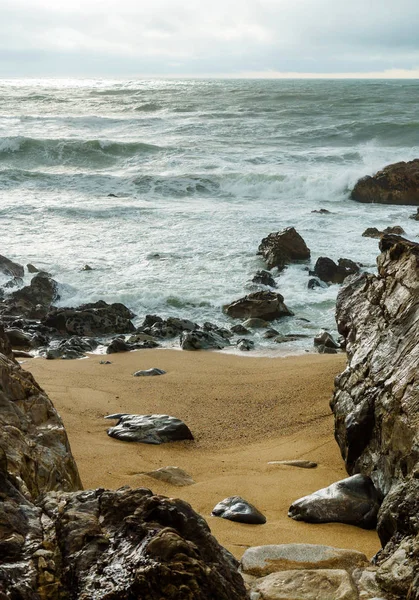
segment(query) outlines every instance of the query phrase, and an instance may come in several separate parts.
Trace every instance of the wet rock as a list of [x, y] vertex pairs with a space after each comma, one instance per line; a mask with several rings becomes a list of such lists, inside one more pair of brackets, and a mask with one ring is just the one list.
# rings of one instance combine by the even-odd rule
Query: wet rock
[[231, 329], [230, 329], [232, 333], [240, 335], [247, 335], [251, 333], [247, 328], [240, 324], [239, 324], [232, 326]]
[[183, 332], [180, 336], [180, 345], [183, 350], [196, 350], [217, 349], [221, 349], [230, 344], [229, 340], [213, 332], [203, 331], [195, 331], [191, 332]]
[[252, 293], [224, 307], [224, 312], [229, 316], [233, 318], [260, 318], [269, 321], [280, 318], [284, 316], [294, 316], [284, 303], [284, 299], [282, 295], [273, 292], [264, 291]]
[[94, 351], [98, 347], [98, 342], [92, 338], [82, 338], [77, 336], [73, 336], [68, 339], [60, 341], [56, 340], [52, 342], [45, 352], [39, 352], [48, 359], [75, 359], [84, 358], [86, 354]]
[[13, 357], [16, 358], [34, 358], [34, 355], [28, 352], [20, 350], [13, 350]]
[[279, 335], [279, 333], [276, 329], [270, 328], [263, 333], [262, 337], [265, 339], [269, 339], [274, 338], [274, 337]]
[[59, 299], [57, 283], [47, 274], [40, 272], [33, 277], [29, 285], [11, 293], [5, 302], [5, 308], [4, 313], [11, 315], [20, 315], [29, 318], [39, 319], [44, 317], [54, 301]]
[[149, 368], [151, 369], [144, 370], [140, 370], [134, 373], [135, 378], [136, 377], [151, 376], [157, 376], [162, 375], [167, 373], [163, 370], [158, 368]]
[[0, 272], [8, 276], [19, 278], [22, 278], [24, 275], [24, 270], [23, 266], [9, 259], [4, 256], [0, 255]]
[[26, 266], [28, 273], [33, 274], [39, 272], [39, 268], [38, 270], [34, 265], [29, 263]]
[[103, 301], [97, 301], [99, 302], [82, 305], [76, 308], [58, 308], [50, 310], [42, 322], [46, 326], [54, 328], [62, 333], [80, 336], [90, 336], [123, 333], [128, 333], [136, 330], [131, 320], [135, 315], [127, 307], [120, 303], [109, 304]]
[[17, 288], [23, 286], [24, 281], [23, 280], [22, 278], [18, 277], [14, 277], [14, 278], [10, 280], [5, 284], [4, 288], [6, 289], [10, 289]]
[[172, 327], [180, 332], [185, 331], [194, 331], [200, 328], [196, 323], [186, 319], [181, 319], [173, 317], [169, 317], [166, 322], [168, 327]]
[[156, 341], [154, 337], [148, 334], [142, 333], [136, 333], [132, 335], [127, 340], [128, 344], [136, 344], [144, 342], [150, 342]]
[[383, 232], [379, 230], [375, 227], [369, 227], [362, 233], [362, 237], [367, 237], [380, 239], [383, 234]]
[[[257, 580], [251, 588], [251, 597], [261, 600], [320, 600], [359, 600], [358, 592], [349, 574], [344, 570], [318, 569], [320, 570], [289, 570], [277, 572]], [[318, 594], [321, 589], [321, 596]]]
[[337, 342], [329, 332], [323, 330], [317, 334], [314, 339], [314, 346], [323, 346], [334, 349], [339, 349], [340, 347], [339, 343]]
[[139, 415], [125, 414], [121, 413], [107, 416], [106, 419], [118, 419], [117, 425], [108, 429], [108, 435], [122, 441], [137, 442], [155, 444], [183, 440], [194, 440], [193, 436], [186, 424], [179, 419], [168, 415]]
[[258, 284], [275, 288], [277, 287], [276, 283], [274, 278], [270, 272], [265, 270], [259, 270], [254, 276], [252, 279], [252, 282]]
[[224, 338], [229, 340], [233, 337], [233, 333], [229, 330], [225, 328], [220, 327], [214, 324], [209, 322], [205, 322], [203, 326], [203, 330], [205, 331], [209, 331], [214, 332], [218, 335]]
[[237, 340], [237, 346], [239, 350], [244, 351], [249, 351], [254, 349], [255, 345], [254, 341], [244, 338], [240, 338], [242, 339]]
[[313, 523], [338, 522], [354, 525], [367, 529], [375, 528], [377, 521], [377, 516], [381, 501], [380, 495], [375, 488], [373, 483], [369, 477], [358, 474], [337, 482], [310, 495], [302, 498], [294, 502], [289, 509], [288, 516], [294, 519]]
[[109, 354], [122, 352], [126, 352], [130, 351], [134, 349], [134, 347], [132, 344], [128, 344], [123, 338], [114, 338], [108, 346], [105, 353]]
[[304, 460], [282, 460], [280, 461], [271, 461], [267, 463], [270, 465], [283, 465], [309, 469], [315, 468], [317, 467], [317, 463], [312, 461]]
[[262, 239], [258, 249], [258, 254], [262, 255], [269, 269], [276, 267], [282, 271], [288, 263], [310, 259], [310, 251], [302, 237], [297, 232], [294, 227], [290, 227], [278, 232], [269, 234], [266, 238]]
[[92, 271], [93, 269], [90, 265], [86, 264], [82, 267], [81, 271]]
[[366, 176], [358, 181], [351, 193], [351, 198], [359, 202], [404, 205], [419, 205], [419, 158], [408, 162], [401, 162], [389, 165], [372, 176]]
[[320, 257], [316, 262], [314, 269], [313, 274], [326, 283], [332, 284], [335, 283], [342, 283], [347, 276], [358, 273], [360, 269], [359, 265], [349, 259], [339, 259], [337, 265], [332, 259], [325, 257]]
[[419, 221], [419, 208], [418, 208], [416, 213], [415, 213], [409, 217], [410, 219], [417, 220]]
[[32, 339], [30, 335], [17, 328], [12, 328], [8, 329], [5, 329], [5, 333], [13, 349], [30, 349], [33, 347], [32, 343]]
[[266, 517], [254, 506], [239, 496], [233, 496], [225, 499], [217, 504], [212, 511], [212, 515], [233, 521], [249, 524], [262, 524], [266, 523]]
[[257, 577], [262, 577], [278, 571], [316, 569], [334, 569], [345, 570], [351, 573], [356, 569], [369, 566], [369, 561], [363, 553], [353, 550], [342, 549], [324, 545], [304, 544], [287, 544], [258, 546], [248, 548], [244, 553], [240, 563], [241, 572]]
[[312, 210], [311, 213], [326, 214], [333, 214], [329, 210], [321, 208], [321, 209], [316, 210]]
[[327, 284], [319, 279], [320, 278], [314, 277], [316, 278], [310, 278], [307, 285], [308, 289], [325, 288], [327, 287]]
[[245, 321], [244, 321], [243, 325], [244, 327], [253, 329], [260, 328], [264, 328], [269, 327], [269, 322], [263, 319], [257, 318], [250, 318]]
[[192, 485], [196, 483], [191, 476], [185, 471], [178, 467], [172, 466], [166, 466], [153, 471], [145, 473], [156, 480], [160, 480], [175, 486], [182, 487]]
[[405, 234], [405, 232], [403, 228], [401, 226], [397, 225], [395, 226], [390, 226], [385, 228], [383, 232], [385, 234], [390, 234], [401, 235]]

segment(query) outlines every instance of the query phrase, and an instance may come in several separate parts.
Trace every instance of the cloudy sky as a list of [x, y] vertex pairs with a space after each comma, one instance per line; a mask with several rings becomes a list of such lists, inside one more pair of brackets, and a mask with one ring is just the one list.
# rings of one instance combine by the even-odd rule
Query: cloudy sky
[[236, 77], [321, 76], [368, 76], [419, 77], [419, 0], [0, 0], [0, 77], [46, 76], [121, 77], [144, 76], [232, 76]]

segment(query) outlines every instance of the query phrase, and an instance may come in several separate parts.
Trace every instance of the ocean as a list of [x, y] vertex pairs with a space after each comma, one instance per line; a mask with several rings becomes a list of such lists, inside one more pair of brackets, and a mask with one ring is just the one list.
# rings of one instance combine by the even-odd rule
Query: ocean
[[[362, 263], [365, 270], [373, 271], [378, 250], [377, 240], [361, 237], [365, 228], [401, 225], [412, 240], [419, 234], [419, 222], [409, 219], [415, 207], [358, 204], [348, 198], [357, 179], [396, 161], [419, 158], [419, 81], [375, 80], [15, 80], [0, 80], [0, 253], [22, 264], [31, 263], [48, 272], [60, 283], [60, 306], [72, 306], [101, 299], [111, 302], [123, 302], [135, 312], [138, 325], [147, 313], [187, 318], [201, 324], [207, 320], [224, 326], [233, 324], [222, 312], [222, 306], [254, 290], [250, 279], [264, 264], [256, 252], [263, 236], [293, 225], [312, 251], [311, 267], [319, 256], [344, 257]], [[296, 316], [272, 323], [279, 332], [305, 334], [309, 337], [282, 345], [257, 337], [256, 353], [298, 353], [312, 349], [312, 336], [323, 327], [335, 332], [334, 307], [339, 285], [309, 290], [307, 265], [295, 264], [277, 277], [278, 290]], [[311, 212], [323, 208], [331, 212], [324, 215]], [[92, 271], [81, 270], [86, 263]]]

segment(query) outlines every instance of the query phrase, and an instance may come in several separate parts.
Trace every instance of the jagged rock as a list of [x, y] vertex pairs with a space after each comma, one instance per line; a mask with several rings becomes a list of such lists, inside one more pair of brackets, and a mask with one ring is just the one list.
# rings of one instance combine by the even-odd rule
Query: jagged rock
[[238, 324], [231, 327], [231, 332], [235, 334], [242, 335], [247, 335], [251, 333], [250, 331], [241, 324]]
[[179, 419], [168, 415], [141, 415], [121, 414], [114, 414], [104, 417], [107, 419], [118, 419], [117, 425], [108, 429], [107, 433], [111, 437], [124, 441], [154, 444], [183, 440], [194, 440], [193, 436], [186, 424]]
[[337, 342], [329, 332], [323, 330], [317, 334], [314, 339], [314, 346], [318, 347], [319, 346], [323, 346], [329, 348], [335, 349], [339, 349], [340, 347], [339, 343]]
[[209, 322], [205, 322], [203, 326], [203, 330], [213, 332], [222, 337], [228, 340], [230, 340], [233, 336], [233, 332], [225, 328], [220, 327], [214, 324]]
[[251, 597], [260, 600], [358, 600], [359, 598], [357, 590], [350, 576], [345, 570], [321, 569], [317, 570], [290, 570], [273, 573], [256, 581], [251, 588]]
[[267, 291], [262, 291], [250, 294], [224, 307], [225, 314], [233, 318], [260, 318], [269, 321], [280, 318], [284, 316], [293, 316], [293, 313], [288, 309], [284, 303], [283, 295]]
[[381, 498], [370, 478], [362, 475], [358, 474], [335, 483], [312, 494], [299, 499], [290, 506], [288, 516], [294, 519], [313, 523], [338, 522], [355, 525], [367, 529], [375, 528], [377, 521], [377, 516]]
[[0, 272], [8, 276], [19, 278], [22, 278], [24, 275], [24, 270], [23, 266], [19, 264], [12, 261], [4, 256], [0, 255]]
[[192, 332], [183, 332], [180, 336], [180, 345], [183, 350], [194, 350], [217, 349], [221, 349], [230, 344], [229, 340], [213, 332], [196, 330]]
[[243, 326], [247, 328], [254, 328], [252, 329], [261, 328], [265, 328], [269, 326], [269, 324], [266, 320], [258, 318], [250, 318], [245, 321], [244, 320]]
[[240, 568], [242, 572], [256, 577], [262, 577], [278, 571], [309, 569], [341, 569], [352, 573], [355, 569], [369, 566], [368, 558], [363, 553], [353, 550], [343, 549], [330, 546], [298, 543], [300, 544], [293, 544], [268, 545], [251, 547], [245, 551], [240, 562]]
[[339, 259], [337, 265], [332, 259], [325, 257], [320, 257], [316, 262], [314, 270], [311, 274], [316, 276], [321, 280], [327, 283], [342, 283], [346, 277], [359, 272], [360, 268], [357, 264], [349, 259]]
[[244, 351], [248, 351], [253, 350], [255, 345], [254, 341], [249, 339], [244, 338], [240, 338], [242, 339], [237, 340], [237, 346], [239, 350]]
[[284, 269], [286, 264], [297, 261], [306, 260], [310, 259], [310, 251], [302, 237], [297, 232], [294, 227], [289, 227], [279, 232], [272, 233], [262, 240], [258, 250], [258, 254], [262, 255], [269, 269], [276, 267], [280, 270]]
[[144, 370], [140, 370], [134, 373], [135, 378], [136, 377], [149, 376], [157, 376], [162, 375], [167, 373], [163, 370], [158, 368], [149, 368], [151, 369]]
[[358, 181], [351, 193], [351, 198], [357, 201], [367, 203], [395, 204], [402, 205], [419, 205], [419, 158], [408, 162], [401, 162], [389, 165], [372, 176], [366, 176]]
[[97, 301], [99, 302], [82, 305], [76, 308], [57, 308], [50, 311], [42, 321], [44, 325], [54, 328], [60, 332], [80, 336], [92, 336], [104, 334], [127, 333], [134, 331], [135, 328], [130, 319], [136, 316], [126, 307], [120, 303], [109, 304], [103, 301]]
[[20, 315], [29, 318], [39, 319], [44, 317], [54, 301], [59, 299], [57, 284], [48, 274], [39, 271], [32, 279], [29, 285], [11, 293], [4, 303], [5, 307], [4, 314], [13, 315]]
[[252, 282], [258, 284], [262, 285], [276, 288], [277, 286], [274, 278], [270, 272], [265, 270], [258, 270], [252, 279]]
[[178, 467], [172, 466], [166, 466], [153, 471], [145, 473], [154, 479], [163, 481], [172, 485], [182, 487], [192, 485], [196, 483], [191, 476], [187, 472], [182, 469]]
[[75, 336], [71, 336], [69, 339], [60, 341], [54, 340], [45, 351], [40, 353], [48, 359], [77, 359], [85, 357], [86, 353], [92, 352], [97, 348], [98, 343], [95, 339], [89, 338], [82, 338]]
[[266, 523], [266, 517], [254, 506], [239, 496], [233, 496], [225, 499], [217, 504], [212, 511], [212, 515], [233, 521], [249, 524], [262, 524]]

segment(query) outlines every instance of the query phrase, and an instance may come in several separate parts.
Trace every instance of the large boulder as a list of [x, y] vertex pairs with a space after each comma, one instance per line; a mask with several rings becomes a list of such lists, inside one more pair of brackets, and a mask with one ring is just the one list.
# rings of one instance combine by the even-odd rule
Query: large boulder
[[136, 330], [131, 320], [135, 315], [127, 307], [120, 303], [109, 304], [104, 301], [97, 301], [99, 302], [82, 305], [76, 308], [55, 308], [48, 312], [42, 322], [46, 326], [54, 328], [60, 332], [65, 334], [76, 335], [82, 337], [118, 333], [129, 333]]
[[215, 331], [198, 331], [184, 331], [180, 336], [180, 345], [183, 350], [196, 350], [217, 349], [221, 349], [231, 344], [229, 340], [221, 336]]
[[359, 265], [350, 259], [340, 258], [337, 265], [332, 259], [326, 257], [319, 257], [317, 260], [312, 274], [316, 276], [325, 283], [332, 284], [340, 284], [350, 275], [358, 273], [360, 269]]
[[5, 302], [4, 314], [23, 316], [30, 319], [36, 319], [43, 318], [46, 314], [55, 300], [59, 299], [58, 288], [57, 282], [50, 277], [47, 273], [41, 272], [33, 277], [29, 285], [12, 292]]
[[268, 291], [262, 291], [250, 294], [224, 307], [224, 312], [229, 316], [233, 318], [239, 318], [243, 319], [252, 318], [260, 318], [269, 321], [286, 316], [294, 316], [284, 303], [284, 297], [280, 294]]
[[265, 261], [269, 270], [275, 267], [281, 270], [289, 263], [306, 260], [310, 259], [310, 251], [301, 235], [296, 231], [294, 227], [289, 227], [279, 232], [272, 233], [262, 240], [259, 246], [258, 251]]
[[401, 162], [389, 165], [372, 176], [366, 176], [358, 181], [351, 193], [351, 199], [365, 203], [397, 204], [400, 205], [419, 205], [419, 158], [408, 162]]
[[125, 487], [115, 491], [104, 490], [80, 491], [81, 483], [62, 422], [48, 398], [31, 376], [10, 358], [10, 346], [0, 326], [0, 598], [18, 600], [79, 600], [91, 598], [98, 600], [142, 599], [147, 600], [245, 600], [247, 596], [242, 578], [238, 572], [238, 564], [231, 554], [218, 544], [205, 521], [186, 502], [154, 495], [150, 490]]
[[22, 278], [24, 275], [24, 267], [21, 265], [12, 261], [4, 256], [0, 255], [0, 272], [5, 275], [10, 276], [14, 278]]
[[[339, 292], [336, 312], [339, 332], [345, 337], [349, 364], [344, 372], [336, 378], [334, 396], [331, 404], [335, 418], [335, 435], [349, 473], [361, 473], [370, 477], [385, 498], [378, 516], [378, 530], [385, 548], [379, 559], [391, 565], [394, 574], [398, 565], [403, 570], [405, 559], [409, 564], [408, 572], [419, 572], [419, 520], [417, 516], [417, 504], [405, 490], [417, 488], [419, 461], [419, 245], [395, 235], [384, 235], [380, 241], [381, 254], [378, 258], [378, 275], [364, 273], [351, 281]], [[406, 598], [406, 587], [386, 572], [386, 588], [398, 597]], [[414, 549], [407, 557], [406, 548]]]
[[167, 415], [136, 415], [119, 413], [106, 416], [106, 419], [114, 419], [118, 420], [118, 424], [108, 429], [108, 435], [122, 441], [137, 442], [152, 444], [159, 444], [167, 442], [186, 440], [194, 440], [193, 436], [187, 425], [180, 419]]

